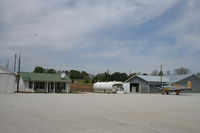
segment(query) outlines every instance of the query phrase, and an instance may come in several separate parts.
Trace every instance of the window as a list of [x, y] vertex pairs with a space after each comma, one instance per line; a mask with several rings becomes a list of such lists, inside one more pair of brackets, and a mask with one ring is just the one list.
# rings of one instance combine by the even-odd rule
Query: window
[[55, 89], [60, 89], [60, 83], [56, 83], [55, 85]]
[[60, 83], [60, 87], [61, 89], [65, 89], [66, 88], [66, 84], [64, 83]]
[[45, 89], [45, 82], [35, 82], [34, 90], [35, 89]]
[[32, 89], [33, 85], [33, 84], [30, 80], [29, 85], [29, 89]]
[[54, 83], [53, 82], [49, 82], [48, 85], [48, 89], [54, 89]]
[[55, 89], [65, 89], [66, 88], [66, 84], [64, 83], [59, 82], [55, 84]]

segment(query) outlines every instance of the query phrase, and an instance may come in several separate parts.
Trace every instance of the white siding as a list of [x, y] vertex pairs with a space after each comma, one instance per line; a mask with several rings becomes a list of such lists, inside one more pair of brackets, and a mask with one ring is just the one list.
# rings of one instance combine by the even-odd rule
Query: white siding
[[16, 79], [14, 74], [12, 74], [6, 73], [8, 74], [4, 73], [0, 73], [0, 93], [12, 93], [16, 91], [16, 85], [15, 81]]
[[130, 83], [123, 83], [124, 92], [127, 93], [131, 92], [130, 91]]

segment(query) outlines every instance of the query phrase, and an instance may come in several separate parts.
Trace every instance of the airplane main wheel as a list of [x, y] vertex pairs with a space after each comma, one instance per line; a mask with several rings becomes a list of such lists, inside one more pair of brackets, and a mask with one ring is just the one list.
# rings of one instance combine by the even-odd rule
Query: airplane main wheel
[[166, 94], [169, 95], [169, 91], [167, 91]]

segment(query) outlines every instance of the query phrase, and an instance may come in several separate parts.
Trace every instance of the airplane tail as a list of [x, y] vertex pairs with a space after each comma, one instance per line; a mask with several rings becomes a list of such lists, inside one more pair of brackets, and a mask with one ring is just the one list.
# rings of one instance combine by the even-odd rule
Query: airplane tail
[[188, 81], [188, 88], [192, 89], [192, 82], [190, 81]]

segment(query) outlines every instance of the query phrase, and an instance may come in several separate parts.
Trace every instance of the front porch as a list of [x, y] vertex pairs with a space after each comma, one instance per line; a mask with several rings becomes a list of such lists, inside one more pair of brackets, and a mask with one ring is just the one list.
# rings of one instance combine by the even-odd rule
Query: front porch
[[64, 82], [55, 82], [39, 81], [30, 81], [29, 84], [29, 89], [35, 90], [33, 91], [35, 92], [39, 92], [54, 93], [67, 93], [69, 92], [69, 88], [70, 88], [68, 83]]

